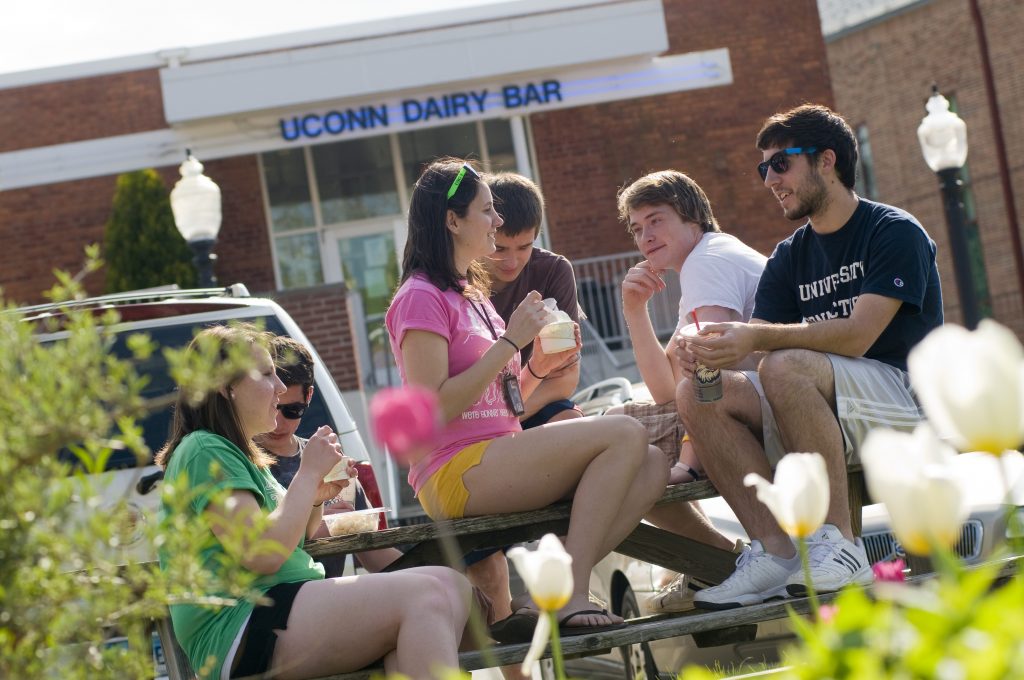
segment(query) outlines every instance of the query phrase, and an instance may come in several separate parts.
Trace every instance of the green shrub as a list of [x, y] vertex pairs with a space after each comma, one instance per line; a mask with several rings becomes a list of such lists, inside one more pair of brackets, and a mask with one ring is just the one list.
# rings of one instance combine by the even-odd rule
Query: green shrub
[[159, 175], [151, 169], [121, 174], [117, 180], [112, 213], [105, 230], [104, 256], [106, 263], [106, 292], [111, 293], [175, 284], [183, 288], [194, 287], [197, 279], [190, 249], [176, 228], [170, 205], [168, 192]]
[[[139, 393], [145, 381], [136, 371], [135, 362], [158, 350], [146, 336], [136, 335], [129, 342], [134, 358], [124, 361], [109, 352], [114, 336], [104, 327], [117, 320], [113, 311], [98, 319], [89, 312], [66, 308], [59, 327], [67, 337], [42, 345], [34, 335], [38, 328], [0, 298], [0, 380], [7, 387], [0, 403], [0, 657], [0, 678], [38, 679], [146, 678], [153, 674], [149, 632], [150, 620], [166, 616], [168, 602], [209, 600], [196, 594], [221, 593], [220, 602], [253, 597], [244, 568], [229, 569], [231, 583], [216, 582], [195, 556], [194, 545], [209, 539], [209, 527], [184, 512], [173, 512], [165, 524], [124, 522], [131, 512], [124, 499], [102, 493], [103, 475], [98, 475], [114, 448], [134, 451], [142, 460], [149, 457], [135, 420], [152, 406]], [[162, 572], [151, 563], [141, 563], [122, 550], [129, 533], [175, 555], [174, 569]], [[83, 295], [78, 280], [60, 272], [58, 285], [48, 294], [53, 300], [70, 300]], [[184, 353], [170, 353], [176, 379], [185, 374], [211, 375], [213, 366], [186, 365]], [[166, 497], [174, 507], [186, 508], [190, 491], [175, 487]], [[113, 635], [128, 637], [128, 648], [103, 644]], [[86, 271], [99, 268], [94, 246]], [[43, 330], [58, 331], [57, 320], [41, 322]]]

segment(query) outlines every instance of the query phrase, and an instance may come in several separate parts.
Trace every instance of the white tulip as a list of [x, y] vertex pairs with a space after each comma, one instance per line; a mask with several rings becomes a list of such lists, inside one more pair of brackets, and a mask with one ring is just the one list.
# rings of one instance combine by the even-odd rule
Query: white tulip
[[911, 434], [884, 429], [870, 431], [860, 451], [869, 490], [873, 499], [886, 505], [891, 519], [892, 530], [907, 551], [917, 555], [926, 555], [937, 546], [951, 548], [959, 538], [962, 524], [970, 511], [955, 466], [955, 451], [937, 437], [927, 424], [922, 424]]
[[774, 484], [755, 473], [747, 474], [743, 481], [746, 486], [756, 486], [757, 498], [766, 505], [783, 530], [794, 539], [807, 538], [821, 527], [827, 515], [830, 497], [827, 467], [824, 459], [819, 453], [790, 453], [783, 457], [777, 465], [774, 476]]
[[574, 584], [571, 568], [573, 559], [565, 550], [558, 538], [553, 534], [547, 534], [541, 538], [537, 551], [529, 551], [519, 546], [508, 551], [508, 556], [516, 567], [533, 600], [542, 611], [538, 618], [538, 622], [530, 648], [521, 667], [523, 675], [528, 675], [534, 662], [538, 660], [546, 647], [551, 629], [550, 621], [547, 612], [557, 611], [568, 603], [572, 595]]
[[947, 439], [962, 451], [983, 451], [998, 455], [1006, 451], [1017, 449], [1024, 440], [1024, 350], [1012, 331], [986, 318], [973, 333], [957, 325], [945, 325], [934, 330], [909, 353], [908, 364], [912, 384], [931, 424], [940, 437]]

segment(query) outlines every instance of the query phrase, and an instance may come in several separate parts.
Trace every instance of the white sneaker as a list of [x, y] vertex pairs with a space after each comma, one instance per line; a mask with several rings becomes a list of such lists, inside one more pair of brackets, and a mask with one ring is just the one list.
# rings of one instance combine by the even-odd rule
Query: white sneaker
[[690, 587], [691, 579], [687, 574], [678, 574], [670, 583], [664, 586], [648, 601], [647, 606], [648, 611], [653, 614], [662, 613], [673, 613], [687, 611], [694, 608], [694, 590]]
[[[864, 547], [860, 537], [853, 542], [844, 538], [835, 525], [826, 524], [808, 539], [808, 553], [811, 578], [815, 590], [819, 592], [834, 592], [851, 583], [863, 586], [873, 582], [874, 576]], [[786, 591], [793, 596], [804, 596], [807, 591], [803, 569], [799, 569], [788, 578]]]
[[760, 603], [769, 599], [786, 597], [786, 584], [791, 574], [800, 568], [799, 556], [787, 560], [773, 555], [765, 551], [760, 541], [754, 539], [740, 555], [736, 562], [737, 567], [733, 574], [719, 585], [700, 590], [694, 596], [694, 603], [697, 608], [719, 610]]

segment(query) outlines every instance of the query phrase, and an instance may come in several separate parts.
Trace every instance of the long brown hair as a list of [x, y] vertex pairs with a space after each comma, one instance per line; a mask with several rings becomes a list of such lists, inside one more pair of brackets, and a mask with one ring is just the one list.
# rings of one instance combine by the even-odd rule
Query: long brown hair
[[440, 290], [453, 289], [469, 297], [475, 292], [485, 298], [489, 296], [490, 279], [482, 264], [476, 261], [471, 263], [466, 273], [467, 287], [461, 285], [462, 273], [455, 269], [453, 237], [447, 226], [447, 211], [452, 210], [459, 218], [464, 218], [483, 181], [478, 173], [466, 172], [452, 198], [446, 195], [466, 160], [448, 157], [434, 161], [423, 170], [414, 187], [408, 217], [408, 236], [404, 252], [401, 283], [417, 272], [425, 276]]
[[[179, 388], [174, 411], [170, 437], [162, 449], [156, 454], [155, 463], [165, 469], [176, 448], [187, 434], [200, 430], [205, 430], [223, 437], [235, 445], [258, 467], [267, 467], [274, 459], [246, 436], [232, 400], [226, 397], [220, 389], [211, 389], [197, 400], [191, 398], [187, 391]], [[199, 352], [200, 345], [213, 339], [219, 356], [224, 362], [228, 360], [231, 348], [240, 346], [269, 348], [274, 336], [250, 324], [233, 324], [229, 326], [214, 326], [204, 329], [193, 339], [188, 348], [189, 353]], [[246, 376], [244, 372], [236, 374], [225, 381], [225, 386], [230, 387]]]

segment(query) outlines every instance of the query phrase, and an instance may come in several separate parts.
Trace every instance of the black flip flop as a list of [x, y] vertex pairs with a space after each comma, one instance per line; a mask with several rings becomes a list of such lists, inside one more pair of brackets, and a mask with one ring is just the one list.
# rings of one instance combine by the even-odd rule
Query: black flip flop
[[524, 607], [517, 610], [508, 617], [491, 625], [489, 631], [491, 638], [499, 643], [504, 644], [530, 642], [533, 637], [534, 631], [537, 625], [539, 613], [535, 610]]
[[621, 629], [627, 626], [627, 622], [590, 626], [573, 626], [567, 625], [568, 621], [576, 616], [594, 614], [604, 616], [609, 616], [607, 609], [588, 609], [586, 610], [581, 610], [568, 614], [559, 621], [559, 634], [564, 637], [612, 631]]

